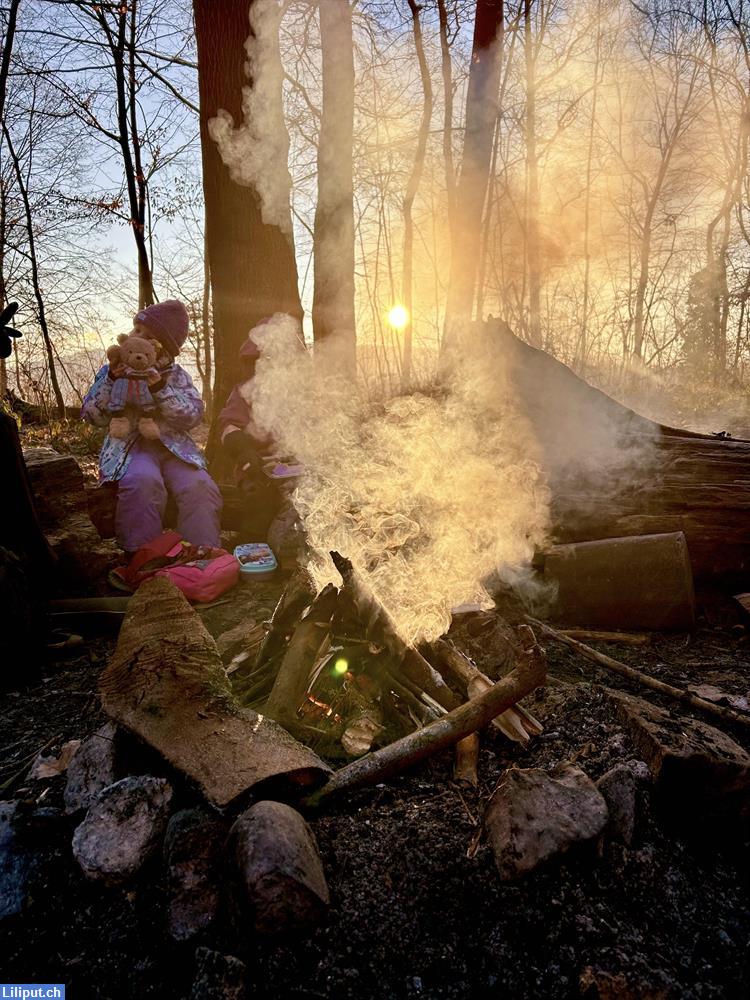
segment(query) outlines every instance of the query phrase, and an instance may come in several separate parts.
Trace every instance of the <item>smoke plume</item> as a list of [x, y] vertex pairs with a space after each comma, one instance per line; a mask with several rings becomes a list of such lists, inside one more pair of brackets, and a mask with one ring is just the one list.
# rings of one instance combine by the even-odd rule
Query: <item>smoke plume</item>
[[253, 335], [262, 350], [255, 379], [245, 389], [258, 426], [273, 435], [282, 450], [304, 464], [306, 471], [295, 493], [295, 503], [304, 522], [312, 552], [311, 569], [318, 585], [339, 578], [327, 554], [333, 548], [348, 556], [393, 617], [404, 640], [414, 642], [439, 636], [449, 626], [451, 608], [466, 602], [493, 605], [482, 581], [492, 573], [508, 581], [516, 580], [548, 533], [549, 498], [536, 457], [537, 449], [528, 424], [517, 409], [510, 386], [498, 388], [498, 375], [479, 362], [465, 361], [440, 387], [370, 400], [328, 363], [326, 347], [316, 347], [315, 356], [300, 350], [298, 327], [293, 319], [279, 314]]
[[235, 128], [232, 115], [222, 109], [208, 124], [210, 136], [217, 144], [221, 156], [236, 183], [255, 188], [259, 195], [264, 223], [277, 226], [291, 237], [291, 219], [289, 209], [291, 179], [288, 167], [289, 139], [284, 118], [282, 99], [283, 71], [279, 47], [279, 30], [282, 8], [276, 0], [257, 0], [250, 8], [249, 20], [251, 33], [244, 44], [248, 55], [247, 72], [251, 84], [243, 88], [243, 123]]

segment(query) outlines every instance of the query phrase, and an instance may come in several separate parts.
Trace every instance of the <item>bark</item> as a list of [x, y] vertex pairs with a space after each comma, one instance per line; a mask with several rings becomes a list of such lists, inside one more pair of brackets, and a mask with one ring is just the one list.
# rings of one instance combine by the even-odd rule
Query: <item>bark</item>
[[465, 134], [461, 169], [456, 193], [455, 230], [451, 255], [451, 264], [443, 349], [454, 349], [464, 324], [471, 318], [479, 253], [482, 216], [488, 183], [498, 105], [498, 100], [503, 44], [504, 0], [477, 0], [471, 62], [467, 93]]
[[314, 258], [313, 328], [315, 341], [336, 339], [337, 360], [353, 373], [355, 365], [353, 164], [352, 159], [354, 111], [354, 69], [351, 8], [349, 0], [328, 0], [319, 6], [322, 59], [322, 107], [318, 154], [318, 197], [315, 216], [313, 249]]
[[236, 801], [260, 782], [274, 779], [294, 789], [318, 782], [329, 769], [312, 751], [298, 743], [274, 721], [239, 706], [233, 696], [216, 645], [199, 618], [178, 589], [167, 579], [155, 578], [144, 583], [130, 601], [116, 649], [100, 679], [101, 702], [108, 715], [156, 749], [168, 763], [191, 779], [210, 803], [220, 809]]
[[206, 242], [210, 267], [214, 328], [214, 397], [219, 409], [235, 382], [238, 352], [250, 329], [262, 319], [278, 311], [302, 318], [293, 244], [278, 226], [263, 224], [257, 191], [234, 181], [208, 131], [208, 122], [221, 109], [228, 111], [236, 121], [242, 121], [242, 88], [248, 84], [245, 68], [247, 56], [243, 44], [250, 31], [247, 0], [193, 0], [199, 67], [200, 123], [206, 220]]
[[408, 0], [411, 13], [413, 34], [423, 92], [423, 107], [412, 170], [407, 185], [403, 203], [404, 233], [402, 284], [403, 303], [407, 313], [407, 323], [403, 331], [402, 382], [407, 388], [411, 380], [413, 344], [413, 250], [414, 238], [413, 205], [422, 177], [434, 101], [431, 78], [424, 47], [419, 5], [413, 0]]

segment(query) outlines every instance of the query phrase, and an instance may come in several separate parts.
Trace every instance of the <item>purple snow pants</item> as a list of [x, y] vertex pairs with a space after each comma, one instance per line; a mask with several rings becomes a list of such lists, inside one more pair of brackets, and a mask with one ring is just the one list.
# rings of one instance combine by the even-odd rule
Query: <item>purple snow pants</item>
[[160, 442], [141, 439], [134, 447], [126, 473], [119, 481], [115, 526], [117, 542], [127, 552], [132, 552], [161, 533], [168, 492], [174, 497], [178, 512], [176, 530], [189, 542], [195, 545], [220, 547], [220, 515], [222, 500], [219, 489], [207, 471], [193, 466], [176, 457]]

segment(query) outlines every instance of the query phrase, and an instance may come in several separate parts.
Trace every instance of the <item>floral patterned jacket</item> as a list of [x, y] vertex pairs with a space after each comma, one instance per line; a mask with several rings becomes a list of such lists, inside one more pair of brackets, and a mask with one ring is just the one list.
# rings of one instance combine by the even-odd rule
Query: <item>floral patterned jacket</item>
[[[181, 366], [175, 364], [163, 372], [163, 387], [151, 389], [157, 409], [153, 415], [160, 429], [162, 443], [177, 457], [198, 468], [206, 468], [205, 457], [187, 432], [201, 422], [204, 410], [203, 403], [188, 374]], [[139, 438], [138, 430], [133, 430], [126, 440], [113, 439], [107, 434], [99, 456], [99, 476], [101, 482], [117, 481], [126, 474], [133, 448]], [[97, 427], [107, 427], [112, 415], [109, 411], [110, 394], [114, 383], [109, 377], [109, 365], [104, 365], [97, 374], [94, 382], [84, 398], [81, 413], [82, 418]]]

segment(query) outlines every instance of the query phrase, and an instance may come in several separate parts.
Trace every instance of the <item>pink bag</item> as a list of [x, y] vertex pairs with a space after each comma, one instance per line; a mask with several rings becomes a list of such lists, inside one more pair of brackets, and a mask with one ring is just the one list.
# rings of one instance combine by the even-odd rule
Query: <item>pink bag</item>
[[174, 566], [165, 567], [156, 571], [153, 575], [167, 578], [182, 591], [190, 602], [206, 603], [214, 600], [238, 583], [240, 565], [236, 557], [222, 549], [210, 549], [207, 557]]
[[133, 592], [141, 582], [154, 576], [165, 577], [181, 590], [189, 601], [204, 603], [214, 600], [235, 585], [239, 580], [240, 564], [235, 556], [220, 548], [194, 547], [185, 542], [177, 532], [169, 531], [163, 533], [139, 549], [128, 566], [115, 571], [125, 588]]

